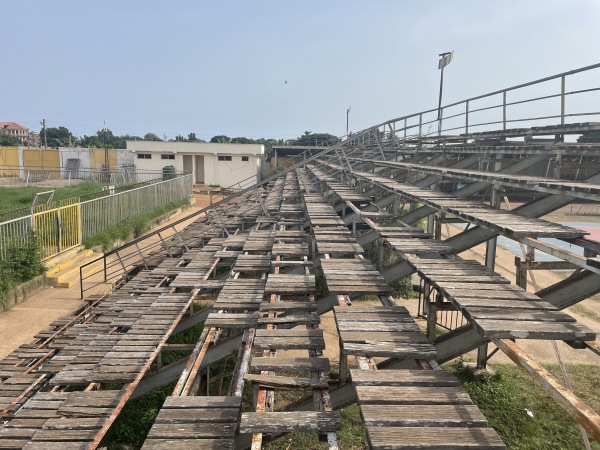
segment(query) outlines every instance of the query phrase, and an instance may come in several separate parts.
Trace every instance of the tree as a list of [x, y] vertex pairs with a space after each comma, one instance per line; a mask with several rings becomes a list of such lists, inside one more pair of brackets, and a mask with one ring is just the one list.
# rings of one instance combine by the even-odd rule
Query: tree
[[[47, 127], [45, 131], [47, 140], [47, 146], [51, 148], [66, 147], [74, 146], [77, 140], [71, 132], [66, 127], [60, 126], [58, 127]], [[42, 139], [44, 138], [44, 131], [43, 129], [39, 132]]]
[[581, 133], [583, 134], [578, 138], [577, 142], [580, 143], [600, 143], [600, 131], [588, 131], [588, 132]]
[[210, 139], [210, 143], [231, 143], [231, 138], [227, 136], [223, 135], [219, 135], [215, 136]]
[[190, 142], [194, 142], [199, 140], [196, 137], [195, 133], [189, 133], [188, 135], [188, 139], [186, 139]]
[[79, 139], [78, 143], [81, 147], [94, 148], [102, 148], [106, 147], [111, 148], [122, 149], [126, 148], [126, 140], [142, 140], [140, 137], [127, 135], [119, 136], [115, 136], [111, 130], [107, 129], [97, 131], [95, 135], [89, 136], [84, 135], [83, 138]]
[[144, 135], [144, 140], [153, 141], [162, 141], [156, 134], [152, 133], [148, 133]]
[[0, 146], [16, 146], [20, 145], [20, 142], [18, 138], [14, 136], [5, 134], [0, 134]]
[[231, 138], [231, 143], [250, 144], [254, 143], [254, 140], [248, 138], [242, 137]]
[[331, 146], [336, 144], [340, 142], [339, 138], [333, 135], [326, 133], [313, 133], [310, 131], [305, 131], [304, 135], [301, 136], [295, 140], [294, 145], [309, 146]]

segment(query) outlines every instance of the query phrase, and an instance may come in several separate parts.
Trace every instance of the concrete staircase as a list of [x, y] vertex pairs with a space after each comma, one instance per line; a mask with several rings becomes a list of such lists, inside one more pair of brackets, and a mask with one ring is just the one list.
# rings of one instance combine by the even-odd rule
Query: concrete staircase
[[[101, 257], [102, 253], [96, 253], [90, 249], [74, 249], [58, 256], [46, 262], [48, 269], [46, 273], [46, 285], [58, 288], [70, 288], [79, 283], [80, 279], [80, 267]], [[101, 259], [95, 263], [85, 267], [83, 273], [84, 277], [99, 271], [103, 268], [103, 263]]]

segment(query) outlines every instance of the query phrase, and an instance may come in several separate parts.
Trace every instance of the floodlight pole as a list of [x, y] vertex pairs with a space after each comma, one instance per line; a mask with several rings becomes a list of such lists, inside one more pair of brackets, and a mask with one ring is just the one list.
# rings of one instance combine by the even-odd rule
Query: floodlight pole
[[348, 107], [347, 110], [346, 133], [346, 137], [348, 140], [349, 134], [349, 112], [351, 111], [351, 107]]
[[454, 52], [445, 52], [440, 54], [439, 53], [440, 58], [438, 66], [441, 71], [440, 80], [439, 98], [438, 107], [438, 134], [441, 134], [441, 127], [442, 111], [441, 107], [442, 103], [443, 83], [444, 67], [451, 61], [445, 62], [447, 56], [452, 54]]

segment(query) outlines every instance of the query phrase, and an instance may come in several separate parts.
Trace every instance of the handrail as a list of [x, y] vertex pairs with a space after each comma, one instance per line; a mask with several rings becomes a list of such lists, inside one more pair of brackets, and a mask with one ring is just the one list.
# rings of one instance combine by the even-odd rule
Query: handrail
[[[564, 77], [589, 70], [600, 68], [600, 63], [595, 64], [549, 76], [536, 80], [516, 85], [488, 93], [472, 97], [448, 104], [442, 105], [441, 110], [446, 109], [450, 107], [459, 105], [468, 102], [515, 90], [521, 88]], [[392, 119], [370, 128], [378, 128], [402, 120], [417, 117], [422, 114], [433, 112], [438, 112], [437, 108], [426, 110]]]

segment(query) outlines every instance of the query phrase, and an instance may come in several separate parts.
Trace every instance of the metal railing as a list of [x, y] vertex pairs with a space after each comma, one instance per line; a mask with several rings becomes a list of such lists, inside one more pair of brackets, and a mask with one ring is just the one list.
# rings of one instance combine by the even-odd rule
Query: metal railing
[[0, 257], [4, 257], [13, 243], [26, 239], [29, 232], [33, 230], [40, 241], [42, 256], [45, 260], [70, 248], [79, 245], [87, 238], [128, 218], [151, 212], [170, 203], [176, 202], [192, 195], [192, 174], [187, 174], [122, 192], [83, 202], [71, 202], [52, 208], [46, 206], [27, 215], [0, 223]]
[[[374, 145], [382, 146], [388, 144], [404, 145], [404, 141], [411, 139], [434, 138], [443, 137], [444, 133], [451, 132], [454, 136], [461, 135], [465, 140], [473, 137], [469, 133], [491, 130], [507, 130], [509, 125], [538, 126], [560, 123], [562, 125], [575, 118], [600, 118], [600, 110], [594, 109], [599, 102], [589, 102], [589, 94], [598, 93], [600, 98], [600, 63], [599, 63], [495, 91], [442, 106], [439, 121], [437, 108], [403, 116], [387, 121], [364, 130], [358, 135], [352, 135], [344, 143], [349, 147], [363, 145], [369, 141]], [[583, 105], [583, 95], [590, 106], [570, 106], [568, 100], [579, 99]], [[573, 83], [573, 87], [567, 88], [569, 83]], [[546, 90], [543, 95], [536, 93]], [[586, 76], [592, 81], [584, 80]]]
[[134, 167], [116, 168], [108, 170], [88, 169], [71, 169], [63, 167], [58, 167], [12, 166], [0, 166], [0, 185], [17, 187], [26, 186], [70, 186], [87, 181], [107, 185], [133, 184], [146, 182], [164, 177], [162, 170], [139, 170]]
[[[20, 208], [5, 212], [0, 213], [0, 223], [17, 218], [57, 208], [98, 198], [105, 197], [144, 186], [160, 182], [165, 178], [161, 175], [156, 178], [149, 179], [140, 183], [115, 185], [111, 188], [110, 186], [98, 183], [99, 191], [77, 197], [71, 197], [46, 203], [42, 203], [32, 206]], [[169, 178], [175, 178], [185, 175], [185, 173], [169, 174]]]
[[102, 231], [108, 227], [115, 225], [127, 219], [151, 212], [170, 203], [176, 202], [192, 195], [192, 175], [184, 175], [172, 179], [137, 188], [91, 200], [81, 202], [82, 230], [82, 241]]

